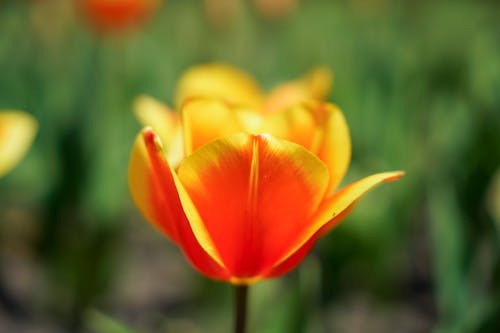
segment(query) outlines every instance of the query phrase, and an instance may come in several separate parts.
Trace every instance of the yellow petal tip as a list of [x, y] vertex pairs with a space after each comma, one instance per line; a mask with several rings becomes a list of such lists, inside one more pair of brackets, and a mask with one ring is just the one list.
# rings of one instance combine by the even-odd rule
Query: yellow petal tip
[[395, 181], [401, 178], [405, 175], [405, 172], [400, 170], [400, 171], [389, 172], [393, 174], [394, 175], [390, 176], [383, 181], [388, 182], [390, 182]]

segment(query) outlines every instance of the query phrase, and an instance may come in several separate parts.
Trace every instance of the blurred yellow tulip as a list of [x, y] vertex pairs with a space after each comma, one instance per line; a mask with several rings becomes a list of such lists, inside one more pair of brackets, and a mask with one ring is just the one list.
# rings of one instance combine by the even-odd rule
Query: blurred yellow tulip
[[491, 182], [489, 189], [487, 206], [491, 215], [495, 221], [497, 227], [500, 233], [500, 167], [496, 172]]
[[20, 161], [27, 151], [32, 142], [38, 126], [36, 120], [29, 114], [19, 111], [0, 111], [0, 177], [4, 175], [9, 171]]

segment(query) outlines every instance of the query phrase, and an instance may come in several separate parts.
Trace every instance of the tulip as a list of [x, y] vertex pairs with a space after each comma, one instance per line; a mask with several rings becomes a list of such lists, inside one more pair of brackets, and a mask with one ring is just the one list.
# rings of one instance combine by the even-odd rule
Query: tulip
[[119, 31], [130, 28], [143, 22], [156, 10], [159, 4], [160, 0], [82, 0], [82, 8], [84, 13], [97, 29], [102, 32]]
[[14, 167], [21, 159], [24, 156], [32, 142], [37, 129], [37, 122], [32, 116], [26, 113], [18, 111], [9, 111], [0, 111], [0, 178]]
[[236, 292], [235, 332], [245, 332], [247, 293], [248, 286], [263, 279], [274, 278], [285, 274], [298, 265], [319, 238], [336, 226], [365, 193], [380, 183], [396, 180], [404, 175], [400, 171], [380, 173], [366, 177], [337, 190], [350, 164], [351, 144], [348, 127], [340, 110], [334, 105], [320, 101], [328, 94], [331, 83], [329, 72], [320, 68], [304, 78], [278, 87], [265, 97], [253, 79], [239, 70], [219, 65], [210, 65], [191, 69], [181, 78], [177, 95], [181, 115], [149, 97], [141, 96], [136, 101], [135, 113], [144, 124], [151, 124], [158, 132], [147, 126], [137, 137], [132, 150], [129, 168], [129, 186], [134, 201], [146, 219], [177, 244], [193, 267], [206, 277], [234, 284]]
[[188, 102], [182, 111], [185, 157], [176, 170], [168, 160], [161, 139], [151, 128], [146, 128], [138, 135], [132, 151], [129, 169], [129, 184], [133, 199], [147, 220], [157, 227], [180, 248], [194, 268], [208, 277], [238, 285], [248, 285], [264, 279], [281, 276], [297, 266], [320, 236], [335, 227], [359, 199], [369, 190], [380, 183], [398, 179], [404, 174], [398, 171], [374, 174], [346, 186], [339, 190], [335, 190], [344, 175], [350, 160], [350, 142], [347, 126], [340, 111], [332, 105], [320, 103], [289, 109], [288, 113], [278, 113], [263, 120], [257, 133], [245, 131], [245, 120], [223, 102], [203, 99]]

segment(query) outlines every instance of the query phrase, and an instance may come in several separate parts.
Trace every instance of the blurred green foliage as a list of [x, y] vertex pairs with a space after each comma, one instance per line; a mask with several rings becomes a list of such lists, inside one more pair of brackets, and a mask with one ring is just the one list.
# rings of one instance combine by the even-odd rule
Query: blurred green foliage
[[493, 211], [499, 207], [498, 196], [492, 199], [493, 178], [500, 166], [500, 2], [490, 1], [303, 0], [293, 14], [275, 21], [263, 18], [247, 1], [225, 24], [216, 24], [206, 17], [202, 1], [169, 0], [145, 27], [125, 33], [101, 35], [95, 32], [70, 0], [0, 1], [0, 108], [24, 109], [37, 117], [41, 128], [29, 155], [12, 173], [0, 180], [0, 331], [32, 332], [85, 331], [96, 332], [225, 332], [231, 325], [231, 294], [228, 286], [206, 280], [191, 270], [174, 247], [141, 219], [128, 196], [126, 177], [129, 149], [140, 127], [133, 117], [130, 104], [136, 95], [146, 93], [172, 105], [174, 88], [179, 75], [191, 65], [209, 61], [225, 61], [251, 72], [267, 89], [280, 82], [298, 77], [319, 63], [331, 67], [336, 75], [332, 100], [342, 108], [350, 126], [353, 143], [353, 159], [347, 181], [382, 170], [401, 169], [408, 173], [403, 180], [383, 187], [368, 195], [339, 228], [322, 239], [303, 264], [286, 278], [257, 284], [251, 291], [251, 328], [256, 332], [496, 332], [500, 331], [500, 235]]

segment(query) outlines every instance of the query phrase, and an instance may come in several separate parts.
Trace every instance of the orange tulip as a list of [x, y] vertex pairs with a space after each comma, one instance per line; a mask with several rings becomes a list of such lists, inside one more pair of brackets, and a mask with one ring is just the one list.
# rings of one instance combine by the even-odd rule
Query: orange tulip
[[12, 169], [21, 159], [25, 154], [32, 142], [37, 129], [37, 122], [32, 116], [26, 113], [18, 111], [2, 111], [0, 114], [0, 177], [2, 176]]
[[[133, 199], [146, 218], [180, 247], [193, 266], [206, 276], [236, 284], [251, 284], [262, 279], [280, 276], [292, 269], [303, 259], [319, 236], [336, 226], [363, 194], [380, 183], [400, 178], [404, 174], [398, 171], [376, 174], [362, 179], [335, 192], [336, 187], [344, 175], [350, 160], [350, 142], [348, 130], [341, 112], [333, 105], [317, 103], [290, 108], [285, 112], [275, 113], [260, 119], [257, 125], [249, 121], [244, 110], [232, 109], [226, 102], [210, 99], [194, 99], [185, 103], [182, 110], [185, 157], [176, 171], [166, 157], [161, 139], [151, 128], [145, 128], [137, 138], [132, 151], [129, 169], [129, 184]], [[247, 130], [250, 122], [254, 131]]]
[[88, 18], [95, 26], [99, 31], [114, 31], [126, 29], [144, 22], [154, 11], [159, 6], [159, 0], [82, 0], [82, 4], [84, 12]]

